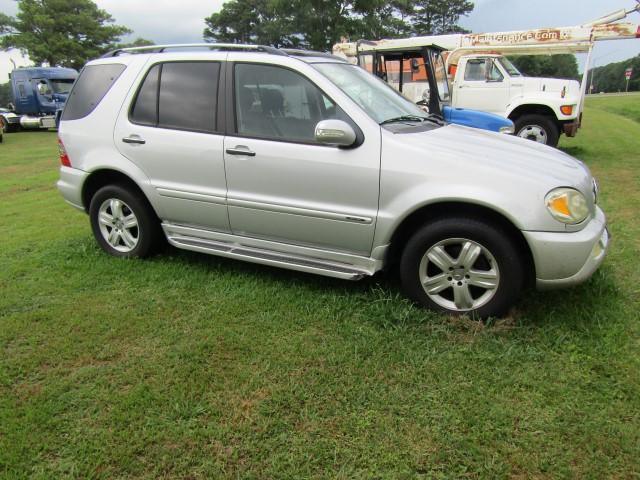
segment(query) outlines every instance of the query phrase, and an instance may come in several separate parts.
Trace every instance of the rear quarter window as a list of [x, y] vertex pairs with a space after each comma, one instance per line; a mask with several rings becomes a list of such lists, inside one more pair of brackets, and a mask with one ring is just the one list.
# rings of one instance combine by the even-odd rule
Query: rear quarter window
[[75, 120], [83, 118], [90, 114], [98, 105], [125, 69], [127, 67], [122, 64], [104, 64], [100, 65], [91, 65], [84, 67], [75, 83], [67, 100], [62, 116], [62, 120]]

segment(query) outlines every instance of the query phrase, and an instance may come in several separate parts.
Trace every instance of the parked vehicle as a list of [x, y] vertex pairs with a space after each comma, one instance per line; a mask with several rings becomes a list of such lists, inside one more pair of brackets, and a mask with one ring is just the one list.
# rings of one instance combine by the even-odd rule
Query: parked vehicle
[[357, 63], [368, 71], [381, 78], [407, 97], [426, 109], [431, 114], [441, 116], [446, 122], [508, 134], [514, 134], [514, 125], [512, 121], [496, 114], [459, 107], [453, 108], [450, 104], [450, 89], [446, 71], [445, 62], [440, 48], [435, 46], [423, 46], [423, 47], [399, 51], [395, 49], [388, 49], [364, 50], [357, 58]]
[[30, 67], [16, 69], [11, 72], [10, 77], [13, 101], [12, 108], [5, 112], [0, 111], [0, 129], [6, 132], [15, 131], [22, 129], [44, 129], [56, 127], [56, 112], [61, 111], [67, 98], [69, 92], [78, 74], [74, 69], [56, 67], [54, 68]]
[[[426, 52], [437, 45], [446, 59], [446, 68], [451, 84], [451, 89], [446, 89], [446, 100], [452, 107], [488, 112], [514, 121], [517, 136], [556, 147], [561, 133], [571, 137], [575, 136], [581, 124], [587, 75], [591, 61], [591, 53], [595, 42], [635, 38], [640, 38], [640, 26], [628, 23], [612, 23], [640, 10], [640, 4], [629, 11], [621, 10], [581, 26], [535, 29], [523, 31], [456, 34], [339, 43], [333, 46], [333, 53], [363, 64], [370, 57], [375, 57], [375, 74], [385, 79], [416, 102], [428, 97], [433, 86], [426, 76], [413, 74], [404, 84], [388, 74], [389, 60], [397, 62], [399, 58], [415, 58], [422, 55], [428, 61]], [[503, 55], [546, 55], [560, 53], [588, 53], [582, 84], [574, 80], [526, 77]], [[401, 70], [406, 77], [408, 71], [406, 66]], [[443, 79], [438, 79], [440, 85], [444, 86]]]
[[585, 164], [557, 150], [512, 136], [449, 124], [429, 115], [365, 70], [326, 54], [241, 45], [209, 44], [173, 47], [161, 46], [119, 50], [86, 65], [74, 86], [59, 124], [60, 166], [59, 190], [68, 203], [88, 213], [93, 233], [102, 250], [117, 257], [146, 257], [165, 239], [178, 248], [345, 279], [355, 280], [397, 265], [406, 294], [424, 306], [455, 314], [470, 313], [481, 317], [503, 315], [514, 304], [522, 288], [531, 283], [541, 289], [571, 286], [588, 279], [604, 259], [609, 243], [604, 214], [598, 205], [596, 183]]

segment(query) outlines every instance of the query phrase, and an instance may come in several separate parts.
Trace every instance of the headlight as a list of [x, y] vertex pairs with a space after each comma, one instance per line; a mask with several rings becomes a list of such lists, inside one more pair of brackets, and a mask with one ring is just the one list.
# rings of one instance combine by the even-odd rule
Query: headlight
[[545, 199], [545, 203], [548, 210], [555, 219], [563, 223], [570, 224], [580, 223], [588, 216], [589, 212], [587, 201], [583, 194], [576, 190], [571, 188], [562, 187], [555, 189], [548, 193]]
[[511, 135], [515, 133], [515, 129], [513, 125], [510, 125], [506, 126], [500, 127], [499, 132], [502, 133], [507, 134], [511, 134]]

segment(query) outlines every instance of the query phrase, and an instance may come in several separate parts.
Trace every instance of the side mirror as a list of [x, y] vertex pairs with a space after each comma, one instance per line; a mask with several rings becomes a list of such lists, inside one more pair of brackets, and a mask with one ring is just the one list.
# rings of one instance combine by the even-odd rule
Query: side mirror
[[412, 58], [410, 61], [411, 69], [413, 73], [418, 73], [420, 70], [420, 65], [417, 59], [416, 58]]
[[341, 120], [331, 119], [318, 122], [315, 129], [315, 138], [317, 142], [322, 144], [343, 147], [351, 147], [356, 141], [356, 134], [353, 128], [347, 123]]

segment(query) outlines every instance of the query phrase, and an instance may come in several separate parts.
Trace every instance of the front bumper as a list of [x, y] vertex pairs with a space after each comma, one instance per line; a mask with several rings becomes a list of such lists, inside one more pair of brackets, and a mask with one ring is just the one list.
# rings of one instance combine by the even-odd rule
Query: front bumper
[[82, 199], [82, 191], [84, 183], [88, 175], [87, 172], [77, 169], [64, 166], [60, 166], [60, 177], [56, 185], [65, 200], [70, 204], [79, 210], [86, 211]]
[[583, 229], [577, 232], [540, 232], [522, 231], [532, 252], [536, 273], [536, 287], [540, 290], [546, 290], [573, 286], [588, 280], [603, 262], [610, 244], [610, 236], [606, 226], [606, 217], [600, 208], [596, 206], [596, 214]]

